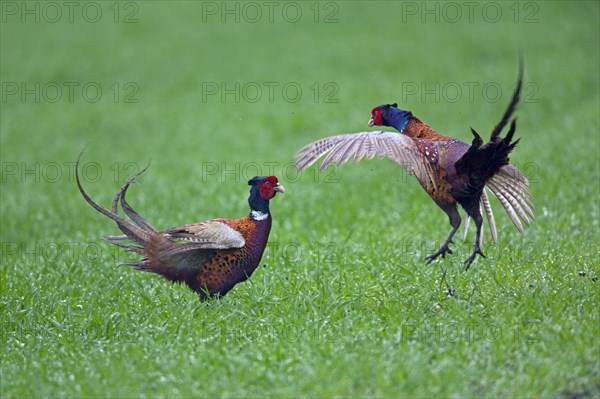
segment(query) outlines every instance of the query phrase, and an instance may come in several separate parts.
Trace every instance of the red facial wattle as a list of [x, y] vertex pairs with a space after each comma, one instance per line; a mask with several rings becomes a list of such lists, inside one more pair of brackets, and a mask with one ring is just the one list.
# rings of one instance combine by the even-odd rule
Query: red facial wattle
[[374, 107], [371, 112], [372, 116], [372, 120], [374, 125], [381, 126], [383, 123], [382, 117], [383, 119], [382, 110], [379, 108], [381, 107]]
[[266, 200], [270, 200], [275, 196], [277, 192], [284, 192], [283, 188], [278, 182], [277, 178], [274, 176], [267, 176], [263, 181], [259, 183], [259, 192], [261, 197]]

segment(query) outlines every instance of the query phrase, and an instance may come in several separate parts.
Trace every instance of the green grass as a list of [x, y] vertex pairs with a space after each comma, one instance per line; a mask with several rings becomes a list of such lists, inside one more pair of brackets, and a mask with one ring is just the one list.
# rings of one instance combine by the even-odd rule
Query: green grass
[[[136, 23], [114, 23], [113, 2], [97, 2], [104, 15], [98, 23], [85, 22], [79, 5], [71, 23], [65, 8], [60, 22], [46, 22], [56, 14], [40, 8], [40, 23], [4, 8], [1, 35], [1, 273], [0, 397], [44, 397], [598, 397], [600, 393], [599, 241], [600, 157], [599, 10], [598, 2], [490, 3], [503, 13], [498, 22], [484, 20], [479, 2], [472, 23], [464, 6], [458, 22], [449, 21], [455, 14], [439, 2], [440, 18], [410, 14], [406, 6], [425, 7], [422, 2], [347, 2], [319, 4], [319, 21], [314, 23], [314, 2], [298, 3], [304, 15], [296, 24], [284, 21], [279, 2], [271, 24], [266, 11], [256, 23], [204, 14], [202, 2], [120, 3], [119, 22], [137, 3]], [[521, 236], [494, 200], [500, 245], [493, 247], [486, 230], [486, 259], [479, 258], [468, 272], [462, 267], [474, 235], [455, 240], [453, 256], [427, 267], [422, 259], [438, 245], [449, 229], [446, 217], [414, 181], [389, 160], [347, 165], [329, 175], [306, 171], [299, 179], [288, 165], [298, 147], [325, 135], [365, 130], [371, 107], [396, 100], [439, 131], [470, 141], [469, 126], [488, 133], [507, 105], [516, 76], [518, 51], [525, 57], [526, 99], [518, 110], [520, 143], [511, 158], [530, 177], [537, 219]], [[245, 179], [273, 163], [288, 192], [273, 201], [274, 226], [261, 268], [222, 299], [201, 304], [191, 290], [117, 264], [135, 258], [98, 239], [117, 232], [116, 226], [89, 207], [76, 190], [71, 164], [86, 145], [84, 184], [91, 195], [106, 206], [126, 176], [152, 159], [151, 167], [130, 192], [130, 201], [143, 216], [160, 228], [218, 217], [240, 217], [247, 212]], [[223, 83], [231, 87], [264, 87], [262, 98], [207, 95], [202, 86]], [[93, 83], [103, 89], [100, 101], [92, 102], [77, 89], [71, 102], [64, 82]], [[299, 85], [303, 95], [294, 103], [277, 89], [271, 102], [264, 82]], [[21, 83], [34, 87], [40, 82], [40, 101], [32, 93], [21, 98]], [[4, 2], [1, 7], [33, 8], [44, 3]], [[475, 84], [474, 98], [448, 90]], [[51, 102], [53, 82], [65, 88], [62, 99]], [[481, 90], [485, 85], [503, 89], [497, 101]], [[456, 295], [448, 296], [440, 265]], [[322, 22], [331, 11], [338, 21]], [[514, 20], [514, 4], [519, 4], [520, 15]], [[240, 17], [255, 18], [250, 8]], [[535, 22], [524, 19], [533, 11]]]

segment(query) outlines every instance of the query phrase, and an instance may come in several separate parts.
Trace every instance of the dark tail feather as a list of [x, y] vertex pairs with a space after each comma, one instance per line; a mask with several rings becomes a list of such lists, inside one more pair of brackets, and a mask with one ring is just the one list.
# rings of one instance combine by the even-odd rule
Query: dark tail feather
[[471, 146], [455, 164], [456, 171], [459, 176], [463, 176], [464, 182], [462, 186], [455, 194], [459, 198], [467, 199], [472, 197], [479, 199], [481, 192], [488, 180], [510, 161], [508, 156], [520, 140], [512, 141], [516, 130], [516, 119], [512, 119], [509, 131], [504, 138], [499, 137], [501, 132], [511, 118], [519, 102], [522, 88], [524, 70], [522, 57], [519, 62], [519, 73], [516, 87], [509, 105], [502, 118], [492, 131], [490, 141], [484, 144], [479, 134], [471, 127], [471, 131], [474, 137]]
[[516, 108], [520, 100], [520, 95], [522, 88], [522, 86], [524, 71], [523, 59], [520, 56], [519, 61], [519, 68], [517, 84], [510, 103], [502, 118], [498, 124], [494, 128], [491, 134], [490, 141], [494, 141], [498, 136], [504, 128], [510, 119]]
[[510, 147], [509, 151], [510, 153], [519, 142], [520, 138], [511, 143], [513, 137], [516, 130], [516, 118], [512, 120], [511, 125], [509, 131], [503, 140], [504, 144]]
[[483, 141], [480, 135], [471, 127], [470, 129], [474, 137], [471, 148], [477, 149], [478, 148], [483, 144]]
[[[120, 247], [144, 256], [140, 261], [124, 263], [126, 265], [133, 266], [140, 270], [156, 273], [172, 281], [186, 281], [193, 278], [197, 270], [190, 267], [178, 267], [182, 264], [190, 264], [190, 257], [197, 261], [199, 254], [196, 250], [204, 250], [202, 243], [192, 243], [181, 245], [175, 243], [167, 238], [149, 223], [142, 218], [126, 201], [126, 195], [128, 188], [147, 167], [134, 175], [117, 191], [112, 202], [111, 210], [106, 209], [93, 200], [85, 191], [81, 184], [78, 167], [83, 150], [76, 161], [76, 179], [79, 190], [86, 201], [96, 210], [116, 222], [123, 235], [108, 236], [103, 240]], [[118, 214], [118, 203], [131, 221], [125, 219]]]
[[[113, 200], [113, 211], [106, 209], [94, 201], [83, 188], [79, 176], [78, 167], [83, 151], [79, 155], [76, 164], [76, 179], [79, 190], [86, 201], [96, 210], [116, 222], [121, 231], [125, 234], [126, 237], [120, 236], [113, 236], [106, 238], [107, 241], [121, 247], [126, 248], [138, 253], [142, 253], [142, 247], [144, 247], [149, 243], [152, 236], [156, 229], [149, 229], [147, 222], [141, 224], [136, 220], [132, 218], [138, 225], [132, 223], [122, 218], [115, 212], [116, 208]], [[145, 170], [144, 169], [123, 185], [115, 197], [116, 198], [123, 196], [129, 186], [137, 176]], [[128, 239], [138, 243], [141, 247], [120, 243], [119, 240]], [[139, 219], [144, 220], [130, 208], [129, 208]]]
[[481, 146], [481, 137], [473, 130], [475, 137], [472, 145], [459, 160], [455, 164], [457, 174], [466, 177], [465, 193], [459, 196], [468, 196], [473, 195], [479, 197], [478, 192], [483, 189], [486, 183], [498, 170], [509, 162], [509, 154], [516, 146], [520, 139], [512, 141], [516, 128], [516, 120], [513, 119], [509, 130], [507, 134], [504, 138], [498, 138]]
[[136, 182], [137, 177], [146, 171], [150, 165], [148, 164], [145, 168], [133, 175], [119, 190], [115, 195], [112, 204], [112, 209], [115, 214], [118, 214], [118, 208], [117, 206], [120, 199], [122, 208], [127, 216], [133, 221], [140, 227], [155, 233], [159, 231], [155, 228], [138, 214], [127, 202], [125, 198], [127, 190], [132, 183]]
[[143, 254], [144, 252], [144, 248], [142, 247], [129, 244], [126, 244], [119, 241], [124, 240], [130, 240], [129, 236], [124, 235], [122, 236], [113, 236], [103, 237], [102, 239], [110, 243], [119, 247], [124, 248], [133, 252], [135, 252], [139, 254]]

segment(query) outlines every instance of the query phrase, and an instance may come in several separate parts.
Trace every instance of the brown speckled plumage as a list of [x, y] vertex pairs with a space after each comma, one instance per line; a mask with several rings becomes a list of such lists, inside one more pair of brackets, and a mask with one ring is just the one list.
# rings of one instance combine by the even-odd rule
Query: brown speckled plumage
[[254, 220], [249, 216], [240, 219], [228, 221], [228, 225], [241, 233], [245, 238], [245, 245], [241, 248], [217, 251], [198, 273], [189, 277], [185, 282], [194, 290], [207, 290], [213, 295], [217, 293], [223, 296], [236, 284], [249, 278], [258, 266], [264, 252], [271, 227], [272, 220], [270, 216], [261, 221]]
[[[78, 168], [79, 159], [76, 166], [76, 176], [79, 189], [86, 201], [99, 212], [114, 220], [124, 235], [106, 237], [107, 241], [142, 255], [144, 259], [128, 264], [142, 270], [156, 273], [171, 281], [184, 282], [204, 300], [213, 296], [223, 296], [238, 283], [247, 280], [259, 265], [269, 237], [272, 221], [269, 211], [269, 202], [277, 192], [284, 192], [283, 188], [277, 181], [276, 176], [256, 177], [248, 183], [252, 186], [249, 201], [251, 211], [248, 216], [236, 220], [218, 219], [173, 227], [162, 231], [157, 230], [134, 211], [124, 198], [130, 185], [144, 169], [127, 181], [115, 195], [111, 210], [104, 208], [91, 199], [84, 190], [79, 179]], [[131, 221], [125, 219], [118, 215], [119, 204]]]

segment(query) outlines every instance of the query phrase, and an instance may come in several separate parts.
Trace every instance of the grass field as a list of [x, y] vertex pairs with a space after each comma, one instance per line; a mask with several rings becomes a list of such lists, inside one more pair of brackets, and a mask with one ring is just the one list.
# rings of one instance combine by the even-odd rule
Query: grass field
[[[600, 261], [599, 257], [600, 145], [600, 7], [597, 2], [270, 2], [51, 2], [1, 2], [1, 284], [0, 397], [598, 397], [600, 393]], [[471, 248], [474, 232], [455, 240], [453, 255], [426, 267], [424, 259], [448, 233], [448, 220], [413, 179], [388, 160], [365, 162], [319, 173], [311, 169], [299, 175], [290, 165], [295, 151], [310, 141], [328, 135], [365, 130], [371, 107], [395, 101], [440, 131], [470, 142], [469, 126], [489, 133], [508, 103], [516, 77], [519, 50], [525, 58], [524, 100], [518, 111], [520, 143], [510, 159], [528, 175], [536, 207], [536, 221], [521, 236], [493, 199], [500, 245], [493, 247], [486, 228], [484, 253], [467, 272], [462, 265]], [[118, 232], [116, 226], [87, 205], [77, 191], [72, 170], [76, 157], [88, 145], [82, 161], [83, 183], [91, 195], [106, 207], [125, 177], [151, 161], [151, 166], [129, 193], [131, 205], [158, 228], [219, 217], [237, 218], [247, 214], [248, 177], [275, 172], [288, 190], [270, 204], [275, 221], [262, 267], [223, 298], [202, 304], [191, 290], [117, 264], [135, 258], [98, 239]], [[457, 295], [448, 297], [441, 267], [447, 270], [446, 279]]]

